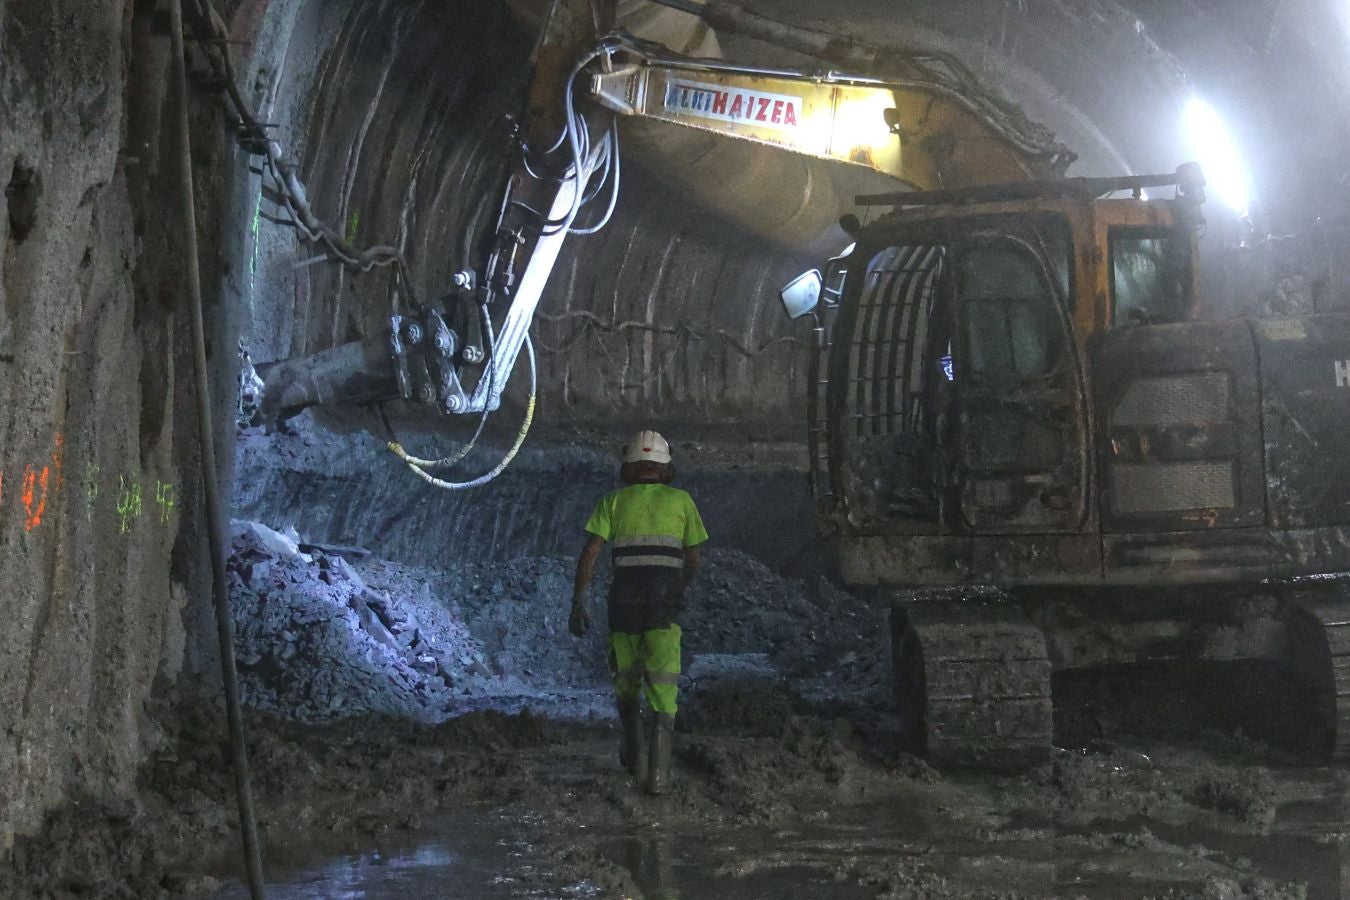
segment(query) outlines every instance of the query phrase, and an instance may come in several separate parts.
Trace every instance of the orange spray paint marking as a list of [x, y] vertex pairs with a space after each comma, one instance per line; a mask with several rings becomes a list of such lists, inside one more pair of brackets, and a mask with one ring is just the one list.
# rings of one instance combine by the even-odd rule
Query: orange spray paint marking
[[[22, 498], [25, 509], [25, 531], [30, 532], [41, 525], [46, 506], [50, 469], [44, 466], [39, 474], [32, 465], [26, 466], [22, 490]], [[40, 487], [40, 495], [37, 494]]]

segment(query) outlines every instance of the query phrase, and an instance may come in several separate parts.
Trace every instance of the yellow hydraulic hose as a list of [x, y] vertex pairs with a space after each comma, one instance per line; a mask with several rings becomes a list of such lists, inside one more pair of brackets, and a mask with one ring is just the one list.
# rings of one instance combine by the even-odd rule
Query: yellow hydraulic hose
[[416, 475], [433, 486], [447, 490], [463, 490], [484, 485], [493, 480], [511, 464], [521, 448], [531, 427], [537, 401], [537, 375], [535, 354], [531, 339], [527, 332], [525, 342], [530, 370], [530, 393], [523, 421], [512, 446], [495, 467], [483, 475], [466, 482], [451, 482], [436, 478], [419, 465], [415, 457], [411, 457], [397, 440], [392, 440], [387, 444], [390, 451], [403, 460]]

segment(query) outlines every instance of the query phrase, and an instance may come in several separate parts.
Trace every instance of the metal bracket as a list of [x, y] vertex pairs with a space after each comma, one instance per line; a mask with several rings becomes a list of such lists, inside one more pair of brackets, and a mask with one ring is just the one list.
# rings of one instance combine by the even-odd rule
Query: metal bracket
[[459, 338], [436, 310], [423, 305], [414, 316], [391, 316], [390, 347], [400, 394], [406, 400], [435, 404], [440, 412], [451, 414], [463, 411], [467, 403], [467, 398], [456, 369], [455, 359], [459, 349]]

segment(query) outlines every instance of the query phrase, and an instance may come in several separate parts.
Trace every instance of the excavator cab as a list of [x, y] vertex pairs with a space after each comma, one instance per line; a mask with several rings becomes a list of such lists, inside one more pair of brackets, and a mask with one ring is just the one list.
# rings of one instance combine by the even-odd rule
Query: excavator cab
[[[1186, 320], [1194, 309], [1196, 199], [1100, 199], [1098, 194], [1136, 186], [1125, 179], [1101, 182], [1069, 180], [966, 191], [892, 195], [893, 211], [858, 232], [857, 246], [823, 280], [843, 281], [837, 304], [824, 295], [824, 339], [816, 370], [824, 387], [813, 412], [817, 487], [825, 513], [843, 530], [845, 546], [867, 548], [848, 558], [868, 557], [858, 580], [894, 584], [964, 583], [977, 576], [993, 582], [1100, 579], [1102, 559], [1093, 545], [1100, 523], [1094, 420], [1090, 402], [1091, 362], [1099, 344], [1114, 330]], [[879, 546], [904, 548], [901, 553], [874, 553]]]
[[874, 533], [1073, 528], [1083, 507], [1081, 377], [1074, 359], [1069, 300], [1072, 242], [1067, 223], [1051, 215], [993, 216], [903, 222], [870, 230], [858, 250], [859, 266], [842, 307], [829, 379], [835, 387], [828, 405], [838, 465], [832, 474], [841, 487], [842, 512], [851, 528]]

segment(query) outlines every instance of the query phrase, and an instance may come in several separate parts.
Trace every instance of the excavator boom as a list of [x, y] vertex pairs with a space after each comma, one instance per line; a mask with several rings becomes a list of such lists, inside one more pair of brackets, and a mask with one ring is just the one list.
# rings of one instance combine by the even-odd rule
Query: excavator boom
[[892, 177], [919, 191], [1062, 177], [1075, 156], [1060, 144], [1042, 142], [1030, 147], [1022, 135], [994, 123], [973, 100], [940, 83], [826, 71], [810, 71], [743, 66], [717, 60], [684, 58], [620, 35], [610, 40], [605, 69], [590, 74], [589, 93], [598, 103], [621, 115], [657, 120], [777, 147], [798, 154], [862, 166]]

